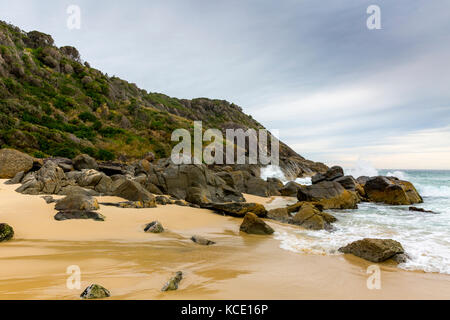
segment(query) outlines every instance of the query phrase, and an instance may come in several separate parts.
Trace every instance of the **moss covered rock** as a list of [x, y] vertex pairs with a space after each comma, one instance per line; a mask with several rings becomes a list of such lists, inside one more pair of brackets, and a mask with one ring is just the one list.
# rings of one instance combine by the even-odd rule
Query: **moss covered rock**
[[106, 298], [111, 296], [110, 292], [105, 288], [100, 285], [96, 284], [92, 284], [86, 288], [80, 296], [83, 299], [99, 299]]
[[270, 226], [266, 224], [263, 220], [253, 213], [249, 212], [245, 216], [243, 221], [240, 227], [240, 231], [250, 234], [267, 235], [273, 234], [275, 232], [274, 231]]

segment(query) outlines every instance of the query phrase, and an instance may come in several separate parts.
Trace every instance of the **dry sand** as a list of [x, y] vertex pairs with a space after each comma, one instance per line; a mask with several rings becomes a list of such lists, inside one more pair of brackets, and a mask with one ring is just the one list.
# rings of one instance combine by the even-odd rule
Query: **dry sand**
[[[352, 256], [324, 256], [300, 254], [279, 249], [279, 242], [270, 236], [255, 236], [239, 233], [240, 219], [218, 215], [206, 210], [169, 205], [151, 209], [125, 209], [102, 206], [99, 212], [106, 216], [106, 222], [86, 220], [54, 221], [54, 204], [48, 204], [39, 196], [20, 195], [13, 190], [18, 186], [4, 185], [0, 179], [0, 221], [12, 225], [16, 234], [12, 241], [0, 243], [0, 299], [79, 299], [79, 295], [85, 287], [92, 283], [101, 284], [111, 291], [112, 299], [415, 299], [448, 299], [450, 295], [450, 277], [446, 275], [404, 271], [387, 264], [380, 265], [382, 290], [369, 290], [366, 285], [367, 277], [366, 270], [370, 263]], [[66, 285], [67, 278], [66, 269], [72, 265], [80, 266], [81, 272], [81, 289], [68, 289]], [[178, 270], [183, 271], [184, 277], [178, 291], [161, 293], [160, 289], [168, 278]], [[271, 207], [296, 200], [287, 198], [266, 198], [246, 196], [248, 200], [261, 202]], [[161, 234], [148, 234], [143, 232], [143, 226], [154, 220], [160, 221], [168, 231]], [[199, 234], [217, 242], [215, 246], [203, 247], [188, 240], [195, 234]], [[293, 227], [268, 221], [275, 231]], [[99, 197], [99, 201], [119, 201], [123, 199], [111, 197]]]

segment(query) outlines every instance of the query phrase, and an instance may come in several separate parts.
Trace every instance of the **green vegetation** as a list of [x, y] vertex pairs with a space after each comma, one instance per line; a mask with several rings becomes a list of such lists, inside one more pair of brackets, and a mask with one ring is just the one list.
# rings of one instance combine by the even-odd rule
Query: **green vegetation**
[[225, 101], [202, 98], [191, 100], [184, 100], [170, 97], [160, 93], [148, 93], [135, 85], [115, 77], [111, 77], [81, 62], [79, 52], [74, 47], [55, 47], [51, 36], [35, 31], [27, 33], [16, 27], [0, 21], [0, 138], [0, 147], [12, 147], [28, 153], [38, 158], [52, 156], [73, 157], [81, 153], [86, 153], [100, 160], [113, 160], [120, 155], [126, 155], [129, 159], [141, 157], [149, 151], [153, 152], [159, 157], [168, 157], [173, 146], [171, 139], [171, 132], [178, 128], [192, 129], [193, 120], [203, 120], [203, 128], [223, 128], [228, 124], [257, 128], [262, 126], [243, 113], [240, 108]]

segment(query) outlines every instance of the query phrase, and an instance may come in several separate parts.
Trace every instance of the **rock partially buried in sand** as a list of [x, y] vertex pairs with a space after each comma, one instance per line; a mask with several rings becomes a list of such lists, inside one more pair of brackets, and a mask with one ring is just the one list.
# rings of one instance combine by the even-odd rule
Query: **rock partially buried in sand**
[[105, 217], [102, 215], [98, 213], [90, 211], [75, 211], [71, 210], [73, 211], [62, 211], [57, 213], [54, 217], [55, 220], [60, 221], [68, 220], [79, 219], [83, 220], [90, 219], [97, 221], [104, 221]]
[[160, 233], [164, 232], [164, 229], [161, 223], [157, 221], [153, 221], [145, 226], [144, 231], [148, 233]]
[[274, 232], [275, 231], [260, 218], [258, 217], [253, 213], [249, 212], [245, 216], [243, 221], [240, 227], [240, 231], [250, 234], [267, 235], [273, 234]]
[[64, 197], [66, 198], [61, 199], [56, 202], [55, 209], [59, 211], [72, 211], [70, 210], [79, 211], [90, 211], [99, 209], [99, 205], [96, 199], [90, 196], [85, 195], [81, 194], [74, 194]]
[[404, 250], [401, 244], [397, 241], [390, 239], [376, 239], [366, 238], [351, 243], [344, 247], [339, 248], [340, 252], [348, 254], [352, 254], [359, 257], [372, 262], [382, 262], [388, 259], [393, 258], [397, 255], [404, 254]]
[[56, 200], [51, 196], [43, 196], [40, 198], [43, 198], [46, 202], [48, 204], [56, 202]]
[[22, 180], [24, 178], [25, 174], [22, 170], [21, 172], [19, 172], [11, 179], [5, 182], [5, 184], [10, 185], [19, 184]]
[[14, 234], [14, 231], [12, 227], [5, 223], [0, 223], [0, 242], [7, 241], [13, 238]]
[[195, 235], [191, 237], [191, 240], [196, 243], [201, 245], [205, 245], [206, 246], [215, 244], [215, 242], [207, 239], [201, 236]]
[[96, 284], [92, 284], [86, 288], [80, 296], [83, 299], [99, 299], [106, 298], [111, 296], [110, 292], [105, 288], [100, 285]]
[[181, 271], [177, 271], [175, 276], [170, 279], [163, 287], [161, 290], [162, 291], [166, 291], [177, 290], [180, 282], [182, 279], [182, 273]]

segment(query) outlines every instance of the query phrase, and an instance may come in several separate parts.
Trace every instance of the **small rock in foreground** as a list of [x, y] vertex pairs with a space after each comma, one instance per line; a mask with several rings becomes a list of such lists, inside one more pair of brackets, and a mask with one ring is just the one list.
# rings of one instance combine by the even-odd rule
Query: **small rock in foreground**
[[429, 213], [436, 214], [435, 212], [428, 210], [426, 210], [422, 208], [413, 207], [409, 207], [409, 211], [414, 211], [418, 212]]
[[86, 288], [80, 296], [83, 299], [99, 299], [109, 297], [111, 296], [109, 291], [105, 288], [97, 284], [92, 284]]
[[157, 221], [154, 221], [150, 223], [146, 225], [146, 226], [144, 229], [145, 232], [150, 233], [160, 233], [164, 232], [164, 229], [161, 223]]
[[253, 213], [249, 212], [245, 216], [243, 221], [240, 227], [240, 230], [249, 234], [268, 235], [274, 233], [274, 230], [268, 225], [260, 218], [258, 217]]
[[191, 237], [191, 240], [196, 243], [202, 245], [206, 245], [206, 246], [215, 244], [215, 242], [207, 239], [201, 236], [195, 235]]
[[161, 290], [161, 291], [165, 291], [176, 290], [178, 289], [179, 284], [183, 277], [181, 271], [177, 271], [175, 276], [170, 279], [163, 287]]
[[5, 223], [0, 223], [0, 242], [5, 241], [7, 241], [13, 238], [14, 235], [14, 231], [12, 227]]

